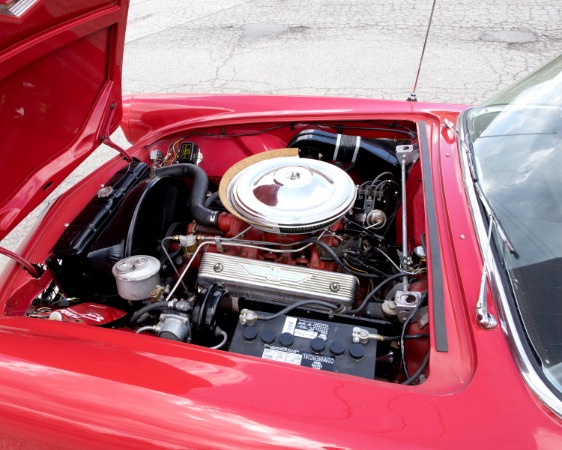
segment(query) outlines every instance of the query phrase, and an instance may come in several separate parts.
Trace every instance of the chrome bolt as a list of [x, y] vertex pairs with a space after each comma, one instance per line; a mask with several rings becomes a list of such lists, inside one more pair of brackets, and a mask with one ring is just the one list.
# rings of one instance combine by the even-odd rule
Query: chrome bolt
[[213, 267], [214, 271], [217, 272], [221, 272], [223, 269], [223, 264], [219, 263], [216, 263]]
[[330, 290], [333, 292], [338, 292], [340, 290], [340, 286], [339, 283], [335, 282], [332, 282], [330, 285]]

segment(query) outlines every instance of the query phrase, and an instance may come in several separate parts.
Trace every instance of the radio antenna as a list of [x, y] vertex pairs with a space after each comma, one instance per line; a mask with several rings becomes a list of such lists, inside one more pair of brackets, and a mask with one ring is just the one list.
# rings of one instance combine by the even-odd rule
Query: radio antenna
[[436, 3], [437, 0], [433, 0], [433, 2], [428, 25], [423, 46], [419, 64], [415, 81], [412, 93], [410, 95], [407, 99], [407, 101], [413, 101], [413, 102], [417, 101], [417, 97], [416, 92], [418, 81], [421, 69], [425, 51], [431, 26], [433, 16]]

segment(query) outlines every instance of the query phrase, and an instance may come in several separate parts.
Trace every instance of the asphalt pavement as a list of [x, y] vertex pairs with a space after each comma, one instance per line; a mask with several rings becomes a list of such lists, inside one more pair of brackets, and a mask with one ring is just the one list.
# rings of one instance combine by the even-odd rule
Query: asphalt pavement
[[[131, 0], [123, 70], [123, 89], [125, 93], [234, 93], [297, 94], [406, 99], [412, 91], [433, 4], [432, 0], [310, 0], [213, 0]], [[436, 4], [416, 93], [420, 101], [472, 104], [480, 102], [562, 53], [562, 2], [549, 0], [498, 0], [491, 2], [461, 0], [449, 1], [439, 0]], [[116, 153], [101, 147], [50, 197], [49, 201]], [[40, 212], [46, 207], [44, 203], [0, 244], [14, 250]], [[128, 145], [118, 131], [116, 138], [124, 147]], [[0, 267], [6, 261], [0, 257]]]

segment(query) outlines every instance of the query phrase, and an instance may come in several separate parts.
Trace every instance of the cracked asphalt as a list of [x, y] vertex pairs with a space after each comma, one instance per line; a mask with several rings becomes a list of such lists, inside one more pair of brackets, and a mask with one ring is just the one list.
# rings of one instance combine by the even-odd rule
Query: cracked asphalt
[[[236, 0], [200, 1], [168, 0], [164, 3], [148, 0], [132, 0], [124, 66], [124, 88], [126, 92], [218, 92], [358, 96], [404, 100], [412, 90], [432, 5], [432, 0], [400, 0], [383, 2], [370, 0], [318, 0], [307, 2], [299, 0]], [[477, 104], [562, 52], [562, 3], [546, 0], [477, 2], [465, 0], [437, 1], [417, 91], [419, 100]]]
[[[123, 74], [124, 93], [152, 93], [156, 92], [301, 94], [404, 99], [412, 92], [432, 5], [432, 0], [317, 0], [306, 2], [298, 0], [169, 0], [131, 0]], [[466, 0], [445, 1], [439, 0], [436, 5], [417, 91], [418, 100], [426, 101], [473, 104], [480, 102], [562, 53], [562, 2], [549, 0], [497, 0], [493, 2], [478, 2]], [[46, 203], [116, 153], [103, 147], [98, 150], [52, 194]], [[0, 243], [15, 251], [30, 225], [44, 208], [44, 204]], [[115, 139], [126, 147], [123, 137], [118, 132]], [[0, 257], [0, 268], [6, 260]]]

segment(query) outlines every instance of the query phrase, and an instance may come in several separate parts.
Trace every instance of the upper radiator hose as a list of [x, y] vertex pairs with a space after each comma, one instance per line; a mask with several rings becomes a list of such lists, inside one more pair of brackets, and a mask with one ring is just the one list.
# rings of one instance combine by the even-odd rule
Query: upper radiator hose
[[211, 226], [217, 226], [217, 218], [219, 213], [206, 207], [205, 202], [208, 189], [208, 177], [204, 170], [198, 166], [193, 164], [182, 163], [155, 169], [155, 176], [186, 177], [193, 178], [193, 185], [190, 196], [190, 208], [193, 218], [198, 222], [204, 225]]

